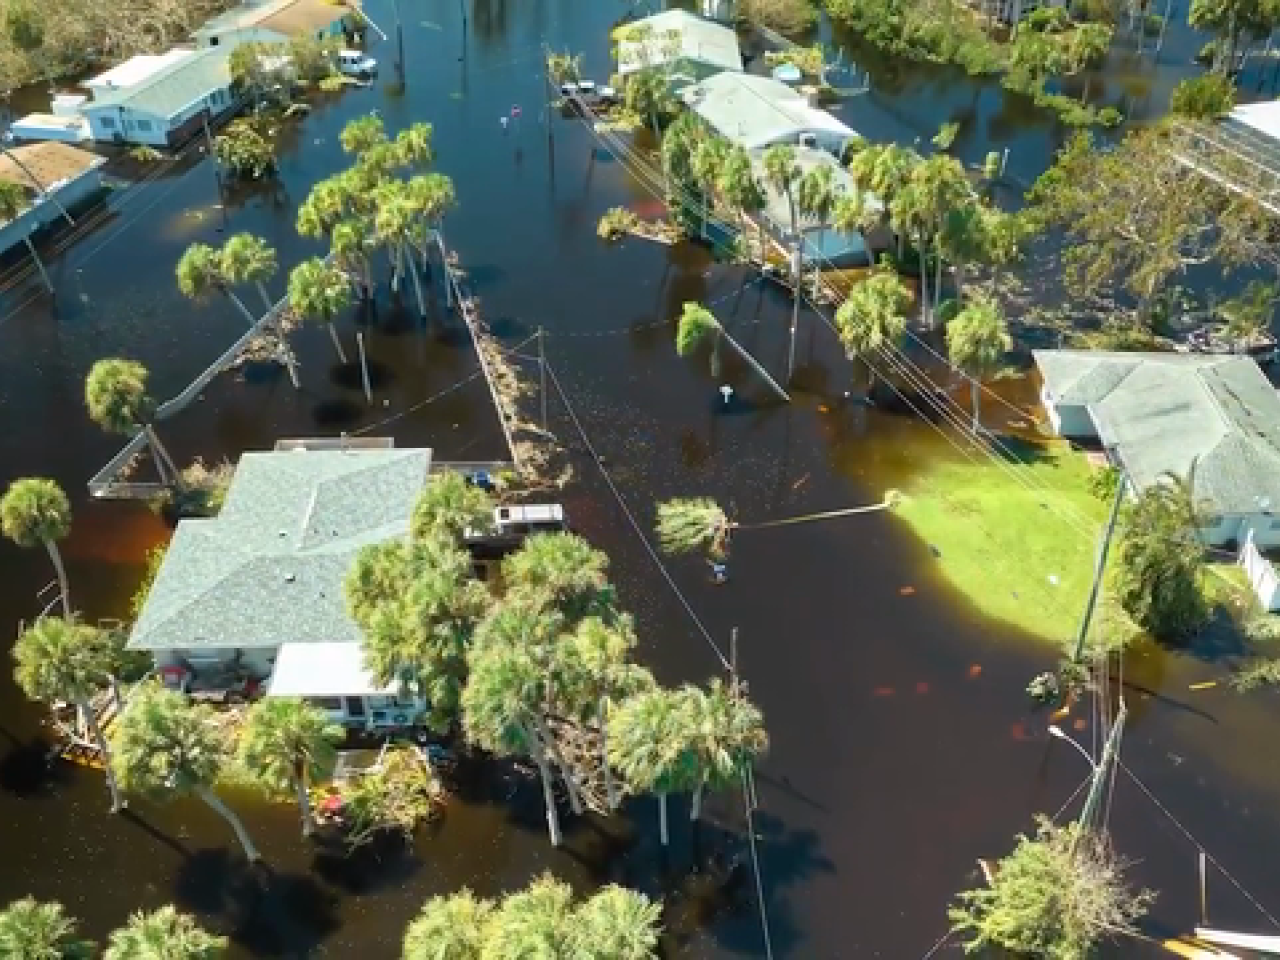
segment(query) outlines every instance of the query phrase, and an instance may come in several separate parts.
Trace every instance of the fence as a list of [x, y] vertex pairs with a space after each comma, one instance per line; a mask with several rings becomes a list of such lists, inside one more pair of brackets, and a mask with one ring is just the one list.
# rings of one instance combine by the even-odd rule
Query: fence
[[1251, 529], [1240, 551], [1238, 560], [1264, 609], [1271, 613], [1280, 610], [1280, 579], [1271, 563], [1261, 554], [1254, 541], [1253, 531]]

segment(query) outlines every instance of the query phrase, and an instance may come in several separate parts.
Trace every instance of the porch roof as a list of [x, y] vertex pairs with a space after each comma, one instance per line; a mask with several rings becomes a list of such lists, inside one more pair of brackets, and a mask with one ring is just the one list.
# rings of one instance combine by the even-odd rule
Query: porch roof
[[393, 695], [396, 686], [382, 686], [376, 683], [364, 666], [361, 643], [337, 643], [319, 644], [291, 641], [280, 646], [266, 693], [270, 697], [325, 697]]

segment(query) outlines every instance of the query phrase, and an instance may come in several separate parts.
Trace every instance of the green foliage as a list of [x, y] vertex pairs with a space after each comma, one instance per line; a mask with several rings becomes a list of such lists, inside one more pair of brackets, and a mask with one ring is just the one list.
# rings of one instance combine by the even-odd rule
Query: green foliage
[[232, 121], [223, 132], [214, 138], [214, 152], [219, 164], [232, 175], [247, 179], [262, 179], [276, 171], [275, 146], [271, 139], [261, 131], [252, 119], [242, 117]]
[[234, 467], [226, 460], [208, 468], [198, 456], [190, 465], [180, 471], [176, 483], [167, 488], [151, 501], [153, 509], [169, 518], [204, 517], [214, 517], [220, 512], [234, 475]]
[[1079, 824], [1056, 828], [1045, 816], [1037, 820], [1035, 837], [1019, 836], [1013, 852], [996, 863], [992, 885], [960, 893], [948, 912], [953, 932], [970, 936], [964, 945], [965, 953], [975, 953], [992, 946], [1047, 960], [1085, 960], [1103, 939], [1132, 931], [1134, 921], [1141, 917], [1154, 897], [1149, 891], [1132, 892], [1124, 885], [1124, 862], [1116, 858], [1104, 841], [1083, 835]]
[[449, 896], [436, 896], [428, 899], [406, 931], [402, 954], [403, 960], [482, 960], [495, 908], [493, 901], [477, 897], [465, 887]]
[[220, 252], [207, 244], [196, 243], [189, 246], [184, 252], [176, 268], [176, 277], [179, 289], [184, 296], [197, 301], [205, 299], [212, 291], [225, 289], [225, 279], [222, 273], [222, 262]]
[[1145, 489], [1125, 514], [1113, 575], [1113, 585], [1121, 606], [1137, 625], [1160, 641], [1180, 641], [1191, 637], [1204, 626], [1210, 613], [1201, 587], [1204, 573], [1204, 549], [1197, 535], [1199, 519], [1193, 498], [1193, 481], [1167, 477]]
[[86, 700], [95, 692], [105, 687], [114, 664], [115, 653], [105, 632], [80, 622], [46, 615], [23, 629], [13, 647], [14, 677], [17, 686], [31, 699], [49, 703], [55, 700], [78, 702]]
[[711, 312], [700, 304], [687, 301], [683, 306], [677, 329], [676, 340], [676, 351], [679, 356], [687, 357], [702, 343], [711, 337], [719, 335], [721, 328], [719, 323]]
[[343, 740], [344, 730], [330, 721], [326, 712], [308, 701], [293, 698], [269, 697], [258, 700], [249, 708], [237, 743], [236, 758], [240, 766], [263, 789], [276, 796], [292, 796], [301, 783], [305, 785], [330, 775], [336, 758], [336, 746]]
[[814, 0], [737, 0], [735, 7], [736, 18], [741, 22], [760, 24], [786, 36], [798, 36], [812, 28], [817, 23], [817, 10]]
[[825, 61], [822, 43], [816, 43], [810, 46], [795, 46], [777, 51], [765, 51], [765, 62], [771, 66], [786, 63], [794, 66], [806, 76], [820, 79], [823, 74]]
[[998, 371], [1004, 356], [1012, 345], [1005, 320], [997, 304], [992, 299], [976, 299], [966, 304], [946, 326], [946, 344], [950, 362], [971, 378], [980, 379], [990, 377]]
[[581, 77], [581, 64], [582, 58], [580, 54], [560, 53], [553, 51], [548, 51], [546, 58], [546, 68], [548, 79], [557, 88], [566, 83], [578, 81]]
[[678, 498], [659, 503], [657, 507], [657, 521], [656, 528], [662, 550], [666, 553], [674, 555], [695, 552], [706, 549], [722, 549], [721, 544], [729, 529], [729, 521], [723, 509], [711, 498]]
[[329, 78], [336, 76], [335, 67], [336, 54], [342, 46], [341, 38], [331, 37], [320, 39], [301, 33], [291, 38], [287, 45], [287, 51], [295, 82], [304, 87], [321, 83]]
[[878, 266], [852, 287], [845, 301], [838, 309], [835, 320], [840, 339], [850, 357], [858, 358], [871, 356], [884, 347], [895, 345], [902, 337], [906, 328], [905, 313], [912, 299], [892, 269]]
[[495, 504], [493, 497], [485, 490], [469, 482], [462, 473], [451, 470], [442, 470], [431, 475], [414, 508], [411, 525], [412, 536], [416, 539], [428, 539], [438, 536], [458, 543], [466, 530], [484, 532], [493, 527]]
[[192, 916], [181, 913], [169, 904], [154, 911], [138, 911], [131, 916], [127, 925], [112, 932], [102, 960], [219, 960], [227, 955], [228, 938], [210, 934], [201, 928]]
[[1218, 313], [1226, 319], [1228, 335], [1246, 339], [1268, 332], [1276, 303], [1280, 296], [1280, 284], [1255, 280], [1250, 282], [1238, 297], [1225, 301], [1218, 306]]
[[663, 794], [693, 790], [700, 781], [699, 757], [695, 748], [694, 714], [689, 700], [682, 691], [656, 688], [625, 700], [609, 716], [608, 761], [618, 771], [629, 788], [634, 792]]
[[21, 184], [6, 180], [0, 182], [0, 223], [7, 222], [14, 219], [31, 205], [31, 192]]
[[144, 564], [143, 577], [130, 600], [130, 615], [135, 620], [140, 616], [144, 608], [151, 589], [162, 565], [167, 552], [167, 545], [157, 545], [148, 550]]
[[88, 960], [93, 954], [93, 944], [76, 936], [78, 923], [67, 914], [61, 904], [54, 902], [42, 903], [29, 896], [12, 902], [0, 912], [0, 956], [14, 960]]
[[338, 315], [352, 303], [353, 297], [350, 280], [340, 269], [316, 257], [301, 262], [291, 271], [288, 282], [288, 296], [291, 309], [303, 319], [327, 324], [335, 321]]
[[1188, 22], [1195, 29], [1214, 34], [1216, 42], [1212, 51], [1212, 66], [1218, 72], [1229, 73], [1237, 69], [1236, 59], [1242, 45], [1260, 41], [1271, 34], [1280, 24], [1280, 4], [1273, 0], [1192, 0], [1188, 13]]
[[1280, 686], [1280, 658], [1257, 658], [1248, 661], [1228, 678], [1234, 688], [1240, 692], [1248, 692], [1259, 688]]
[[502, 571], [508, 598], [553, 611], [572, 624], [583, 617], [611, 612], [614, 592], [607, 579], [608, 557], [577, 535], [565, 532], [535, 534], [525, 539], [519, 550], [504, 559]]
[[42, 477], [26, 477], [14, 480], [0, 500], [0, 531], [17, 545], [24, 548], [32, 548], [62, 539], [69, 535], [71, 527], [71, 509], [69, 501], [56, 481]]
[[1170, 112], [1194, 119], [1211, 120], [1228, 114], [1235, 105], [1235, 85], [1231, 79], [1220, 74], [1212, 73], [1185, 79], [1175, 87], [1170, 100]]
[[1114, 499], [1119, 485], [1121, 474], [1117, 468], [1108, 465], [1090, 472], [1088, 483], [1090, 493], [1099, 500], [1106, 503], [1111, 503]]
[[943, 124], [936, 135], [932, 139], [933, 145], [943, 152], [950, 150], [960, 130], [960, 124], [955, 122], [949, 122]]
[[431, 711], [427, 721], [437, 730], [447, 730], [456, 720], [462, 688], [466, 678], [466, 655], [476, 627], [490, 600], [485, 586], [472, 578], [470, 556], [441, 532], [448, 526], [434, 526], [427, 535], [417, 535], [408, 543], [393, 541], [367, 546], [360, 551], [345, 581], [346, 608], [362, 631], [365, 665], [380, 684], [397, 683], [426, 699]]
[[226, 744], [216, 725], [215, 714], [210, 706], [191, 702], [185, 695], [148, 681], [133, 691], [123, 712], [110, 730], [113, 767], [122, 790], [160, 799], [211, 789], [226, 760]]
[[602, 215], [597, 228], [597, 235], [602, 239], [610, 241], [618, 240], [632, 231], [640, 222], [639, 218], [632, 210], [619, 206], [610, 208]]
[[140, 363], [120, 358], [106, 358], [95, 362], [86, 380], [86, 404], [91, 419], [108, 432], [130, 435], [152, 419], [156, 404], [146, 391], [148, 372]]
[[444, 802], [444, 790], [424, 756], [411, 744], [399, 744], [386, 751], [379, 766], [370, 772], [355, 777], [345, 783], [341, 791], [345, 824], [345, 840], [349, 849], [354, 849], [383, 834], [398, 833], [408, 839], [420, 825], [433, 819], [440, 813]]

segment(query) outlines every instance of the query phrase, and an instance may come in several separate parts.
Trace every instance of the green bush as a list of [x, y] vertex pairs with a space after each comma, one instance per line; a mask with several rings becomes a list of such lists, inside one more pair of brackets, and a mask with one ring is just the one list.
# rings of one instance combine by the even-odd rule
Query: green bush
[[1230, 78], [1216, 73], [1211, 73], [1181, 81], [1173, 91], [1170, 101], [1170, 112], [1195, 119], [1213, 119], [1228, 114], [1235, 105], [1235, 87]]

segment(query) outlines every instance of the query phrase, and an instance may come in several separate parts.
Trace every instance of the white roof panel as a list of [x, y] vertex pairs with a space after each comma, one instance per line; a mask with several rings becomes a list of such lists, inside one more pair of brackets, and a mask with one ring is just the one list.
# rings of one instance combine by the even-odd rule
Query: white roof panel
[[174, 48], [163, 54], [155, 55], [138, 55], [86, 81], [84, 85], [92, 89], [97, 88], [126, 89], [137, 85], [167, 67], [190, 57], [196, 52], [189, 48]]
[[395, 693], [394, 685], [384, 687], [375, 683], [363, 664], [362, 644], [358, 643], [335, 643], [319, 644], [303, 643], [285, 643], [280, 646], [266, 695], [270, 697], [314, 697], [390, 695]]

